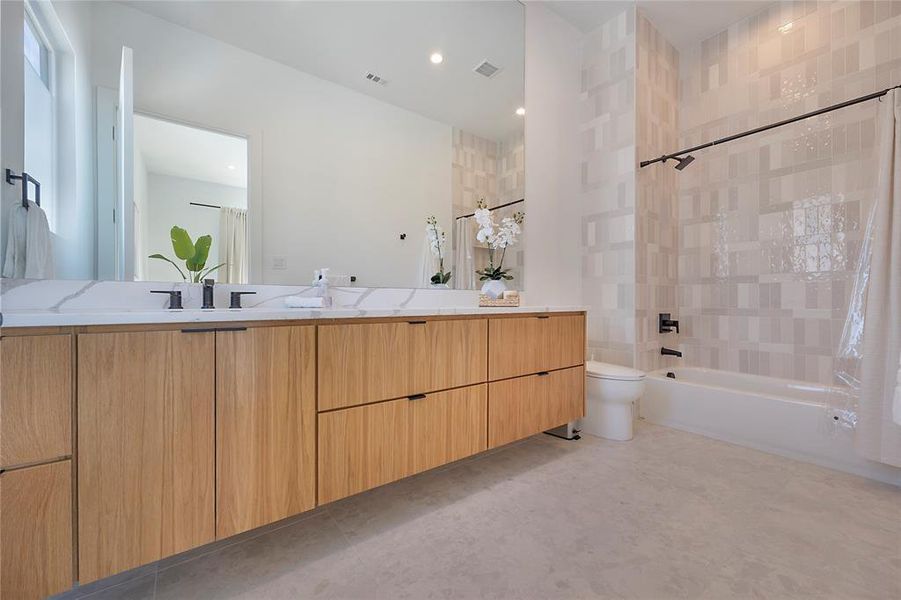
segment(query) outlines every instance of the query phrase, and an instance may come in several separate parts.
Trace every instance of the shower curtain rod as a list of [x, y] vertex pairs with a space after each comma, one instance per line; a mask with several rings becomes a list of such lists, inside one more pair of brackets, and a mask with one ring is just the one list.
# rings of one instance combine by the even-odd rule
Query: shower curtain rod
[[881, 97], [894, 89], [901, 89], [901, 84], [883, 90], [820, 109], [791, 118], [722, 138], [657, 158], [640, 162], [640, 168], [659, 162], [665, 162], [671, 159], [678, 159], [684, 155], [703, 149], [783, 126], [836, 110]]
[[[507, 207], [513, 205], [524, 202], [525, 198], [521, 199], [502, 204], [498, 205], [494, 207], [487, 207], [492, 211]], [[454, 219], [457, 220], [463, 218], [474, 217], [474, 212], [469, 214], [459, 216]]]

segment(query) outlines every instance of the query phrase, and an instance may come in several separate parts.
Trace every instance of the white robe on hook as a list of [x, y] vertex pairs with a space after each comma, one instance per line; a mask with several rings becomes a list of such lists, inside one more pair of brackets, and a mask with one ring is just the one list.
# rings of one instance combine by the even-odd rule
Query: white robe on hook
[[48, 220], [43, 209], [32, 201], [28, 201], [28, 209], [17, 203], [10, 207], [5, 218], [8, 229], [7, 244], [2, 272], [4, 278], [48, 279], [54, 277], [54, 267], [51, 236]]

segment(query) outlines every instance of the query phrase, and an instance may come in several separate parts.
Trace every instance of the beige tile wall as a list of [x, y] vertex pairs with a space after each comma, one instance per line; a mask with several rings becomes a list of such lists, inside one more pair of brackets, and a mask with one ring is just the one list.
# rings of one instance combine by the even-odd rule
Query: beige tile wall
[[454, 217], [473, 212], [479, 200], [483, 198], [492, 205], [498, 194], [497, 172], [498, 164], [498, 142], [454, 128], [453, 133], [452, 198]]
[[[686, 364], [825, 383], [832, 382], [833, 352], [840, 335], [875, 175], [873, 160], [875, 100], [698, 153], [698, 160], [678, 176], [679, 316], [683, 325], [682, 345]], [[901, 1], [780, 2], [681, 53], [680, 148], [789, 117], [901, 83]]]
[[580, 99], [581, 191], [582, 281], [583, 301], [590, 309], [588, 315], [588, 336], [589, 356], [597, 360], [630, 366], [634, 364], [635, 340], [635, 169], [636, 161], [635, 92], [635, 11], [631, 7], [586, 35], [583, 41], [582, 86]]
[[[658, 313], [670, 313], [678, 319], [677, 293], [678, 279], [678, 218], [676, 211], [678, 200], [677, 172], [670, 162], [639, 169], [636, 175], [637, 189], [636, 215], [635, 268], [636, 367], [647, 371], [678, 364], [680, 359], [660, 356], [661, 346], [677, 349], [679, 336], [675, 333], [658, 334]], [[636, 88], [637, 148], [639, 158], [658, 156], [676, 149], [679, 142], [678, 102], [679, 94], [679, 53], [659, 32], [642, 11], [638, 11]]]

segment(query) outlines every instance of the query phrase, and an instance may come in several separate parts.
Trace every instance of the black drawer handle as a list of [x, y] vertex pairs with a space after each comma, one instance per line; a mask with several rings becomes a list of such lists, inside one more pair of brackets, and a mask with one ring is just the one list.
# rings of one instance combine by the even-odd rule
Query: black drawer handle
[[414, 395], [408, 396], [408, 400], [412, 401], [424, 399], [426, 398], [426, 394], [416, 394]]
[[224, 328], [206, 328], [184, 329], [181, 330], [182, 333], [198, 333], [221, 332], [231, 332], [246, 331], [248, 327], [228, 327]]
[[535, 317], [538, 319], [546, 319], [550, 318], [549, 315], [539, 315]]
[[415, 325], [420, 325], [425, 324], [428, 322], [424, 320], [414, 320], [412, 321], [408, 321], [408, 324]]
[[550, 375], [548, 371], [542, 371], [537, 373], [537, 376], [541, 377]]

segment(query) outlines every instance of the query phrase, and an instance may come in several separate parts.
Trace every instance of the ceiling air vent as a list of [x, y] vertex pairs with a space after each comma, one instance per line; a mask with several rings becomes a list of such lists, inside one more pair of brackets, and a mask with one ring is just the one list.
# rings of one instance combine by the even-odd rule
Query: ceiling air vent
[[473, 71], [488, 78], [490, 78], [497, 74], [501, 69], [501, 68], [492, 64], [488, 60], [484, 60], [473, 69]]
[[372, 82], [384, 86], [389, 82], [387, 80], [380, 76], [371, 72], [367, 72], [365, 75], [366, 79]]

